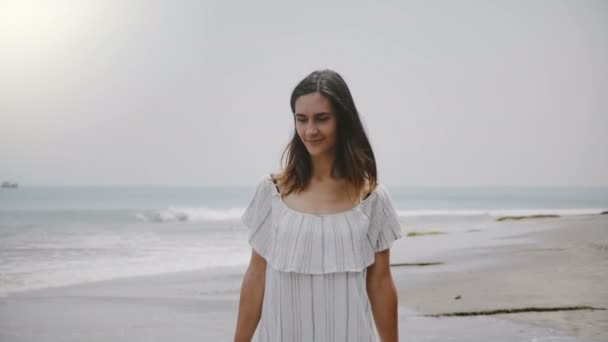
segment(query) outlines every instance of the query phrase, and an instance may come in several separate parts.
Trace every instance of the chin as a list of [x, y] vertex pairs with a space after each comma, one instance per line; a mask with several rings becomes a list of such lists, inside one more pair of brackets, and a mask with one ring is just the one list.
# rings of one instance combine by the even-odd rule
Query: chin
[[309, 154], [312, 156], [317, 156], [326, 154], [330, 151], [325, 150], [327, 149], [315, 148], [311, 148], [313, 149], [308, 149]]

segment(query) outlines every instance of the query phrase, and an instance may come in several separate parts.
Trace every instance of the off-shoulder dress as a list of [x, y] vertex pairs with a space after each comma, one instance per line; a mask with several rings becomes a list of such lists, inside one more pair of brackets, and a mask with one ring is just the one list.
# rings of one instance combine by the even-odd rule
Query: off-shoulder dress
[[249, 230], [249, 245], [267, 261], [262, 315], [253, 339], [259, 342], [273, 341], [308, 342], [330, 341], [334, 342], [379, 341], [366, 290], [366, 267], [374, 263], [376, 253], [390, 248], [394, 241], [403, 236], [397, 214], [389, 190], [381, 183], [353, 208], [343, 212], [320, 215], [296, 211], [285, 204], [271, 174], [266, 174], [258, 180], [255, 193], [241, 218], [242, 222]]

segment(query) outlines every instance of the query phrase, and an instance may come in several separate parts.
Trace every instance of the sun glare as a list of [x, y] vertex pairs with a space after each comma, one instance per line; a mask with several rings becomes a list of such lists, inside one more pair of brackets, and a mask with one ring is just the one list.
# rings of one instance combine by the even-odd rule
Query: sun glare
[[51, 53], [52, 49], [65, 44], [74, 33], [82, 13], [78, 13], [78, 2], [61, 1], [5, 0], [0, 2], [0, 49], [5, 58], [9, 57], [15, 61], [32, 58], [40, 54]]

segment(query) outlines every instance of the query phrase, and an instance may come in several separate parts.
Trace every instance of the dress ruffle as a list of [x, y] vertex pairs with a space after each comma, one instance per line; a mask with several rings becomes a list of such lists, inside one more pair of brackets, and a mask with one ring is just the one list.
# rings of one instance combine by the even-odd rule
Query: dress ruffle
[[340, 213], [319, 215], [299, 212], [288, 207], [283, 201], [270, 176], [266, 175], [258, 181], [254, 196], [242, 217], [242, 221], [250, 230], [248, 240], [253, 249], [264, 258], [274, 268], [280, 271], [313, 274], [320, 274], [336, 272], [357, 272], [374, 263], [375, 253], [390, 248], [393, 242], [402, 236], [398, 217], [387, 189], [380, 183], [374, 192], [352, 209]]

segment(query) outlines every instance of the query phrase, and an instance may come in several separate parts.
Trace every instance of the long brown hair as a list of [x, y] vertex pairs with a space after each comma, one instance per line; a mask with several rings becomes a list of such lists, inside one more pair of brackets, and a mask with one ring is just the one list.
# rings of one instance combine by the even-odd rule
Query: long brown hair
[[301, 96], [316, 92], [326, 97], [330, 102], [337, 118], [337, 134], [334, 158], [335, 162], [331, 171], [331, 175], [338, 175], [344, 178], [357, 189], [358, 195], [366, 185], [366, 180], [370, 192], [377, 187], [377, 173], [375, 157], [348, 86], [342, 77], [336, 71], [325, 69], [314, 71], [300, 81], [291, 94], [290, 104], [292, 113], [294, 117], [294, 135], [283, 151], [281, 157], [281, 165], [285, 165], [282, 171], [275, 178], [282, 189], [282, 193], [286, 195], [292, 192], [299, 192], [307, 186], [312, 176], [312, 163], [310, 155], [295, 129], [295, 102]]

